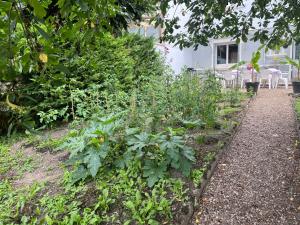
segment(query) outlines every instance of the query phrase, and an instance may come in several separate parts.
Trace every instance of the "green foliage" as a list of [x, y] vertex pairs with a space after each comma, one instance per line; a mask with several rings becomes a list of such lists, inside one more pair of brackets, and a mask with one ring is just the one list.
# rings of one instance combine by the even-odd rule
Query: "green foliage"
[[[0, 182], [0, 198], [1, 202], [0, 207], [0, 224], [11, 224], [13, 218], [19, 224], [27, 224], [28, 220], [26, 215], [30, 209], [26, 208], [28, 207], [27, 203], [31, 201], [41, 189], [41, 186], [37, 185], [33, 185], [33, 186], [29, 188], [25, 188], [24, 190], [14, 191], [12, 186], [7, 180], [3, 180], [3, 182]], [[37, 220], [35, 219], [32, 224], [37, 224]]]
[[165, 189], [165, 183], [160, 183], [154, 187], [150, 193], [143, 193], [139, 190], [136, 190], [135, 195], [128, 200], [124, 202], [125, 207], [129, 210], [132, 215], [132, 218], [126, 221], [124, 224], [129, 224], [134, 221], [136, 221], [140, 224], [159, 225], [160, 223], [156, 218], [157, 214], [168, 215], [166, 216], [171, 217], [170, 206], [170, 201], [166, 197], [167, 193]]
[[73, 182], [76, 182], [80, 180], [85, 179], [90, 175], [95, 178], [101, 166], [102, 167], [109, 166], [112, 162], [114, 155], [113, 150], [117, 151], [118, 142], [117, 133], [121, 123], [120, 119], [120, 115], [113, 115], [107, 117], [95, 118], [86, 129], [82, 130], [79, 134], [73, 137], [68, 138], [67, 140], [60, 148], [69, 150], [71, 154], [70, 155], [69, 164], [78, 165], [73, 175]]
[[[128, 106], [130, 99], [130, 95], [133, 89], [142, 87], [151, 80], [163, 75], [165, 68], [164, 62], [154, 47], [154, 40], [141, 37], [137, 35], [125, 35], [122, 37], [116, 38], [107, 33], [99, 37], [95, 38], [89, 49], [82, 49], [78, 55], [76, 47], [72, 46], [68, 49], [64, 48], [56, 55], [61, 58], [59, 64], [49, 65], [40, 73], [31, 73], [19, 81], [18, 88], [15, 88], [7, 83], [8, 90], [4, 89], [0, 97], [2, 107], [0, 108], [2, 133], [6, 132], [11, 124], [10, 130], [25, 129], [32, 130], [35, 121], [38, 126], [51, 127], [58, 121], [68, 121], [72, 119], [90, 118], [93, 113], [105, 110], [110, 112], [121, 111]], [[13, 105], [19, 106], [13, 109], [5, 102], [6, 92], [12, 92], [10, 99]], [[7, 121], [12, 121], [8, 125]]]
[[298, 119], [300, 119], [300, 99], [298, 98], [296, 98], [295, 103], [295, 108], [296, 114]]
[[144, 129], [157, 132], [161, 126], [176, 125], [180, 125], [185, 127], [208, 126], [212, 126], [217, 115], [218, 102], [221, 100], [221, 86], [215, 77], [209, 72], [203, 75], [203, 79], [184, 70], [179, 76], [175, 77], [170, 75], [167, 70], [165, 75], [153, 80], [143, 88], [141, 92], [136, 93], [134, 98], [132, 99], [130, 107], [132, 111], [131, 116], [132, 126], [139, 126], [144, 128]]
[[173, 133], [172, 129], [169, 129], [169, 131], [156, 134], [151, 134], [144, 132], [138, 134], [138, 130], [132, 134], [127, 137], [128, 151], [124, 154], [132, 155], [134, 160], [141, 160], [142, 162], [143, 175], [147, 178], [148, 186], [152, 187], [156, 182], [165, 177], [169, 167], [176, 169], [183, 173], [185, 176], [189, 176], [192, 164], [195, 160], [194, 153], [192, 149], [186, 145], [184, 138]]
[[196, 137], [196, 143], [200, 145], [204, 144], [205, 142], [205, 136], [204, 135], [200, 135]]
[[103, 221], [103, 218], [95, 213], [95, 209], [86, 208], [82, 209], [80, 208], [81, 202], [74, 199], [76, 198], [80, 198], [86, 191], [82, 185], [70, 187], [66, 187], [63, 193], [54, 196], [46, 195], [41, 195], [44, 186], [36, 184], [30, 187], [15, 191], [8, 181], [4, 181], [3, 183], [0, 183], [0, 198], [2, 203], [0, 206], [1, 211], [0, 214], [0, 224], [58, 224], [62, 225], [77, 224], [98, 224]]
[[202, 179], [206, 171], [206, 169], [205, 168], [201, 168], [199, 169], [194, 169], [192, 172], [191, 176], [193, 183], [196, 186], [194, 187], [199, 187], [201, 185]]
[[203, 81], [203, 85], [201, 86], [200, 95], [201, 96], [199, 105], [200, 103], [201, 109], [200, 114], [203, 119], [203, 120], [207, 125], [209, 127], [213, 127], [215, 123], [218, 112], [218, 103], [222, 97], [221, 92], [221, 86], [220, 84], [213, 75], [209, 74], [208, 73], [208, 78]]
[[[13, 134], [18, 130], [22, 129], [28, 131], [28, 132], [33, 130], [35, 125], [35, 123], [31, 117], [29, 108], [23, 107], [12, 103], [10, 99], [10, 95], [7, 93], [1, 93], [1, 82], [0, 85], [0, 135], [5, 133], [9, 137]], [[17, 96], [12, 96], [14, 100], [15, 98], [16, 100]]]
[[21, 76], [33, 72], [41, 72], [45, 70], [47, 66], [58, 65], [62, 59], [57, 56], [63, 51], [71, 46], [76, 46], [78, 51], [87, 48], [94, 38], [101, 36], [107, 32], [120, 35], [126, 30], [129, 24], [139, 22], [144, 14], [149, 14], [155, 10], [155, 2], [151, 1], [119, 0], [79, 1], [29, 0], [13, 0], [11, 1], [0, 1], [0, 15], [1, 21], [0, 25], [1, 33], [0, 45], [1, 49], [0, 59], [0, 80], [8, 80], [13, 81], [17, 76]]
[[[147, 185], [139, 175], [138, 168], [134, 166], [127, 170], [117, 170], [112, 173], [107, 173], [97, 180], [94, 184], [84, 185], [81, 183], [76, 186], [70, 184], [70, 174], [66, 172], [64, 178], [63, 188], [59, 193], [53, 194], [45, 194], [45, 186], [40, 184], [35, 184], [20, 190], [15, 190], [9, 181], [4, 180], [0, 184], [0, 224], [57, 224], [61, 225], [80, 224], [99, 224], [103, 223], [120, 224], [160, 224], [161, 221], [170, 222], [171, 216], [171, 206], [173, 202], [180, 202], [184, 205], [186, 198], [186, 191], [184, 190], [182, 181], [174, 179], [167, 179], [156, 184], [152, 189], [148, 190]], [[114, 213], [116, 209], [121, 210], [122, 214]]]
[[210, 164], [215, 158], [215, 153], [213, 152], [208, 152], [203, 159], [204, 164], [203, 165], [202, 167], [197, 169], [193, 169], [191, 174], [191, 178], [195, 187], [199, 187], [200, 186], [204, 176], [206, 174]]
[[32, 171], [35, 167], [33, 159], [31, 156], [25, 156], [21, 149], [17, 149], [13, 150], [16, 152], [13, 152], [8, 144], [1, 143], [0, 146], [0, 178], [1, 180], [7, 177], [8, 179], [12, 179], [15, 177], [19, 177], [23, 175], [23, 173]]
[[113, 115], [105, 118], [97, 118], [91, 122], [91, 124], [77, 135], [68, 139], [60, 148], [67, 149], [71, 152], [69, 163], [76, 165], [76, 169], [73, 175], [73, 182], [85, 179], [89, 176], [95, 177], [100, 170], [116, 165], [118, 167], [122, 168], [130, 166], [132, 161], [136, 161], [140, 162], [143, 175], [147, 180], [150, 188], [161, 179], [165, 177], [170, 167], [181, 171], [185, 176], [189, 175], [192, 164], [195, 160], [194, 153], [192, 149], [186, 145], [185, 141], [183, 136], [179, 136], [171, 129], [165, 132], [154, 134], [150, 134], [133, 128], [127, 129], [125, 133], [119, 133], [123, 130], [120, 115]]
[[223, 92], [222, 98], [224, 102], [228, 104], [228, 106], [233, 107], [239, 107], [241, 102], [244, 100], [245, 100], [246, 96], [244, 93], [239, 90], [234, 89], [230, 89]]
[[233, 113], [240, 112], [241, 110], [241, 108], [227, 107], [225, 108], [221, 110], [220, 110], [219, 114], [222, 116], [226, 116], [224, 117], [232, 115]]

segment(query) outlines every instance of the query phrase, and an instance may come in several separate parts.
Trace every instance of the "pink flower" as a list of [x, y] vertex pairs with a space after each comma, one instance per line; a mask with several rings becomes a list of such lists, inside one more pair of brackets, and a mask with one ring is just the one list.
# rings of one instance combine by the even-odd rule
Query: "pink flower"
[[247, 66], [247, 70], [252, 70], [253, 68], [252, 64], [248, 64]]

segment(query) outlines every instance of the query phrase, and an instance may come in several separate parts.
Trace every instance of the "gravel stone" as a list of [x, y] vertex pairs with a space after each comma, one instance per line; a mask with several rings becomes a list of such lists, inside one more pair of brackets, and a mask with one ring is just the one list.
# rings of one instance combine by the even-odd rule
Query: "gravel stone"
[[291, 90], [276, 89], [278, 90], [266, 90], [260, 89], [255, 100], [250, 104], [249, 109], [243, 120], [241, 125], [230, 146], [224, 154], [202, 198], [202, 204], [199, 210], [195, 212], [192, 224], [211, 224], [215, 225], [220, 224], [229, 225], [242, 224], [253, 225], [257, 224], [262, 225], [266, 224], [271, 225], [300, 224], [296, 217], [296, 210], [292, 203], [293, 199], [291, 195], [291, 185], [295, 171], [297, 161], [294, 157], [294, 149], [296, 134], [296, 130], [295, 121], [291, 98], [288, 94]]

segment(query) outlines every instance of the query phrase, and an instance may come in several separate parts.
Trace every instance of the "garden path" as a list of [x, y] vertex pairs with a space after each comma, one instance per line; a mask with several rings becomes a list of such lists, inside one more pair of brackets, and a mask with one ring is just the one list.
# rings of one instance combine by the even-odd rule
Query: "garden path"
[[295, 150], [296, 127], [291, 98], [286, 90], [280, 89], [276, 90], [260, 90], [255, 100], [250, 104], [249, 109], [231, 144], [221, 159], [215, 172], [201, 200], [202, 202], [200, 210], [194, 214], [193, 224], [228, 224], [233, 225], [237, 224], [242, 225], [267, 224], [269, 225], [300, 224], [300, 205], [295, 204], [295, 197], [292, 188], [292, 184], [295, 177], [298, 166], [297, 160], [294, 156]]

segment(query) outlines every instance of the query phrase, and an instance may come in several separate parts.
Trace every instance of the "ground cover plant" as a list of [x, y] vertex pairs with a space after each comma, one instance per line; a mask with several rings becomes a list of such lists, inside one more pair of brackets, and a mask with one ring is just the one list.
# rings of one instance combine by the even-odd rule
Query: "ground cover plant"
[[300, 99], [298, 98], [296, 98], [295, 103], [295, 109], [298, 120], [300, 117]]

